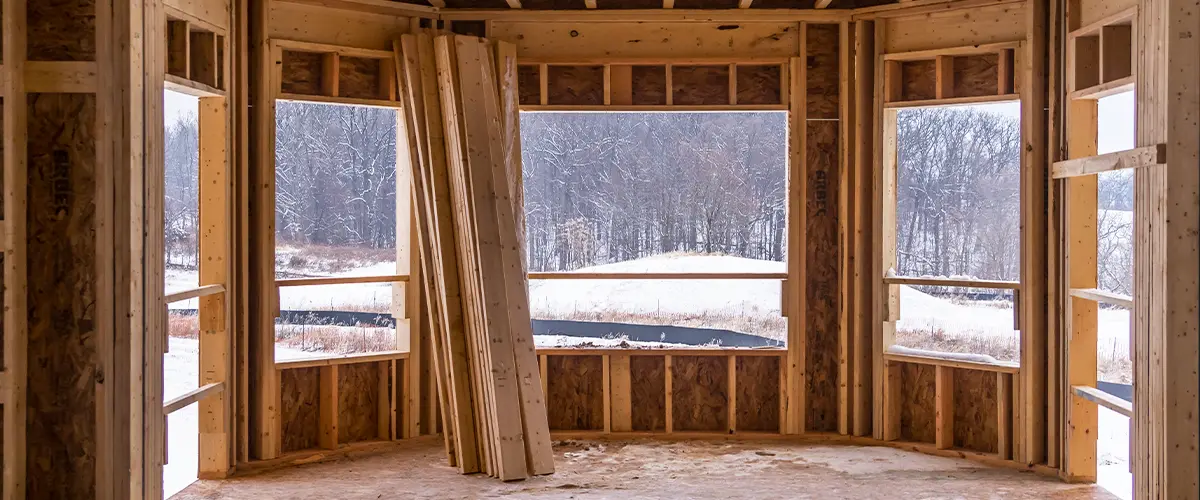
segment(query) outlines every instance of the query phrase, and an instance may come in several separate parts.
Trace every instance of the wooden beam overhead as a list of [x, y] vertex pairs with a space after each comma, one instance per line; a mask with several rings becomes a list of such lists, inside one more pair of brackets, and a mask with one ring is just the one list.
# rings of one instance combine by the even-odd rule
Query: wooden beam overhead
[[824, 9], [830, 6], [833, 0], [816, 0], [814, 7], [816, 9]]
[[521, 0], [506, 0], [509, 7], [513, 9], [521, 9], [522, 7], [520, 1]]
[[597, 7], [596, 0], [585, 0], [585, 5], [587, 9], [596, 9]]
[[746, 9], [750, 8], [753, 1], [754, 0], [739, 0], [738, 8], [741, 9]]
[[673, 9], [674, 7], [674, 0], [663, 0], [663, 8], [666, 9]]

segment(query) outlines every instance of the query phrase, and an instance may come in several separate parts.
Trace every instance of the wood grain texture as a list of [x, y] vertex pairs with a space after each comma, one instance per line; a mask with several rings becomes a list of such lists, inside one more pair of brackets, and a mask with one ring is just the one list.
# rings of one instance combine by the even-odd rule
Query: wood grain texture
[[666, 71], [666, 66], [642, 66], [632, 66], [631, 73], [632, 105], [663, 105], [667, 104]]
[[604, 66], [555, 66], [548, 66], [548, 105], [604, 105]]
[[375, 59], [341, 56], [338, 75], [339, 83], [339, 93], [341, 97], [372, 99], [385, 99], [386, 97], [379, 84], [382, 64], [380, 59]]
[[737, 357], [736, 376], [736, 406], [737, 412], [736, 431], [756, 431], [779, 432], [780, 426], [780, 357], [743, 357]]
[[671, 66], [672, 82], [673, 104], [678, 105], [722, 105], [729, 104], [729, 82], [730, 74], [728, 65], [708, 65], [704, 66]]
[[809, 24], [806, 29], [807, 50], [806, 91], [806, 111], [808, 119], [836, 119], [839, 115], [840, 72], [839, 68], [840, 40], [840, 26], [836, 24]]
[[999, 58], [998, 54], [982, 54], [978, 55], [953, 57], [953, 97], [973, 97], [995, 95], [999, 93], [997, 88], [999, 80], [998, 71]]
[[840, 282], [841, 276], [839, 234], [839, 123], [835, 121], [807, 121], [806, 182], [806, 216], [805, 275], [806, 313], [804, 317], [807, 338], [806, 342], [807, 406], [806, 429], [810, 431], [832, 432], [838, 430], [840, 316]]
[[99, 354], [96, 310], [97, 276], [95, 235], [96, 101], [94, 94], [28, 94], [27, 270], [28, 274], [27, 421], [26, 426], [27, 494], [29, 498], [89, 498], [100, 494], [95, 491], [97, 443], [96, 427]]
[[900, 100], [906, 101], [932, 99], [936, 98], [936, 62], [932, 60], [924, 60], [920, 61], [906, 61], [900, 63], [902, 81], [900, 86], [901, 90]]
[[282, 430], [282, 451], [286, 452], [316, 448], [318, 444], [319, 422], [319, 367], [284, 370], [280, 372], [280, 415]]
[[322, 95], [323, 55], [317, 53], [286, 51], [282, 53], [281, 91], [285, 93], [308, 95]]
[[630, 377], [632, 381], [631, 400], [631, 413], [632, 427], [634, 431], [661, 431], [665, 429], [665, 396], [666, 392], [665, 381], [665, 359], [660, 356], [630, 356]]
[[722, 356], [673, 356], [673, 431], [723, 431], [727, 429], [728, 382], [727, 363], [729, 358]]
[[96, 4], [95, 0], [31, 0], [26, 3], [27, 32], [28, 36], [26, 44], [28, 61], [90, 61], [96, 59]]
[[602, 377], [603, 365], [602, 356], [548, 356], [547, 361], [547, 401], [552, 402], [546, 406], [550, 430], [603, 430], [603, 394]]
[[518, 83], [519, 103], [522, 105], [536, 105], [540, 104], [540, 70], [538, 65], [518, 65]]
[[990, 453], [997, 452], [998, 436], [998, 422], [997, 382], [995, 373], [973, 370], [953, 369], [954, 401], [954, 446], [971, 450]]
[[375, 363], [340, 365], [338, 375], [338, 442], [342, 444], [356, 441], [373, 440], [378, 438], [378, 426], [379, 370]]
[[935, 366], [901, 363], [901, 379], [899, 399], [900, 411], [900, 439], [907, 441], [934, 443], [936, 435], [935, 422], [936, 417], [935, 398]]
[[782, 104], [782, 67], [778, 65], [737, 65], [736, 70], [736, 89], [737, 103], [743, 105], [759, 105]]

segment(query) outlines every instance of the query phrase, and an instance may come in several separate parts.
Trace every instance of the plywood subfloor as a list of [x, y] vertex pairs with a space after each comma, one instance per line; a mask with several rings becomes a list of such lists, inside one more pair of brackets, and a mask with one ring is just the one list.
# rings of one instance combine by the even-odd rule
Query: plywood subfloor
[[462, 476], [445, 464], [440, 438], [421, 438], [400, 443], [379, 453], [293, 467], [224, 481], [200, 480], [173, 498], [182, 500], [223, 498], [234, 499], [287, 498], [291, 499], [464, 498], [504, 497], [565, 499], [616, 498], [880, 498], [1115, 499], [1093, 485], [1072, 485], [1026, 472], [988, 467], [960, 459], [941, 458], [891, 448], [779, 442], [713, 441], [700, 442], [634, 441], [555, 441], [556, 474], [507, 484], [480, 475]]

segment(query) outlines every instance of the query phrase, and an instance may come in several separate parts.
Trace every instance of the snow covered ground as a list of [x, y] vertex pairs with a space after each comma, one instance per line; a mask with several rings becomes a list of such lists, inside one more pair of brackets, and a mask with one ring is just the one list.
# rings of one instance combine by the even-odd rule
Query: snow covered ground
[[[782, 289], [778, 280], [535, 280], [530, 283], [530, 309], [536, 318], [543, 314], [562, 317], [575, 314], [658, 315], [680, 318], [708, 315], [779, 319]], [[900, 329], [938, 331], [948, 335], [978, 335], [1014, 338], [1012, 308], [989, 304], [968, 304], [930, 295], [902, 285]], [[391, 302], [390, 284], [356, 284], [285, 288], [280, 295], [282, 310], [349, 310], [387, 312]], [[578, 270], [582, 272], [743, 272], [785, 273], [785, 263], [724, 256], [670, 254]], [[1126, 499], [1131, 491], [1128, 467], [1129, 419], [1102, 408], [1100, 416], [1100, 483]], [[194, 481], [196, 468], [196, 410], [194, 405], [169, 417], [170, 438], [166, 490], [168, 496]], [[196, 340], [172, 338], [167, 363], [167, 399], [197, 387]], [[1129, 336], [1129, 311], [1103, 308], [1099, 313], [1100, 346], [1127, 353]], [[564, 347], [586, 343], [595, 346], [621, 345], [623, 339], [596, 339], [557, 335], [534, 337], [537, 347]], [[168, 291], [195, 287], [197, 282], [195, 272], [167, 270]], [[386, 275], [394, 273], [394, 263], [382, 262], [337, 275], [346, 276]], [[277, 348], [277, 359], [293, 359], [320, 354], [295, 349]], [[683, 347], [664, 343], [628, 342], [633, 347]], [[196, 308], [195, 301], [172, 304], [172, 308]]]

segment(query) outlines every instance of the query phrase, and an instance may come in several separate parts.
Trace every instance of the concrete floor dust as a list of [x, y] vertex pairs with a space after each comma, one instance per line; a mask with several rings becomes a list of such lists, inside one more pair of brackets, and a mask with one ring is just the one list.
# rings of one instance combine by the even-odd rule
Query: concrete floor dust
[[378, 453], [286, 468], [223, 481], [200, 480], [172, 498], [177, 499], [434, 499], [481, 498], [598, 499], [602, 498], [839, 499], [1109, 499], [1116, 498], [1094, 485], [1073, 485], [1027, 472], [985, 466], [965, 460], [937, 457], [886, 447], [794, 443], [777, 441], [556, 441], [556, 474], [507, 484], [481, 475], [462, 476], [446, 464], [438, 438], [419, 438]]

